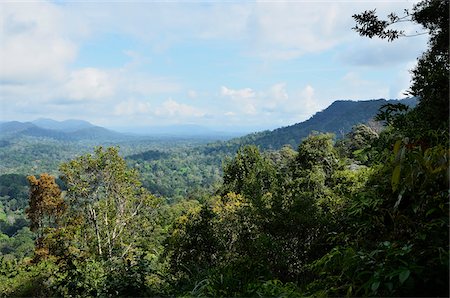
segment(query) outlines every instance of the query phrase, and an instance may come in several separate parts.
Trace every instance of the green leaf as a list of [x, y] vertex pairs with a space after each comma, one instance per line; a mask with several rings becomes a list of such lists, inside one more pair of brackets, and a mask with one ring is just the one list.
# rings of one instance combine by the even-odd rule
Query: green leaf
[[353, 289], [351, 285], [350, 285], [348, 289], [347, 290], [347, 294], [345, 294], [349, 297], [353, 295], [352, 294]]
[[400, 177], [401, 169], [400, 165], [397, 165], [394, 169], [391, 180], [392, 191], [393, 189], [394, 193], [397, 189], [400, 181]]
[[436, 209], [438, 208], [433, 208], [431, 209], [426, 212], [426, 216], [428, 216], [438, 210]]
[[399, 274], [399, 280], [402, 285], [409, 277], [410, 275], [410, 270], [407, 269], [403, 271]]
[[393, 151], [394, 155], [397, 155], [398, 152], [402, 143], [402, 141], [401, 140], [397, 140], [395, 144], [394, 143], [394, 147]]
[[371, 289], [373, 292], [376, 292], [379, 287], [380, 283], [380, 281], [375, 281], [373, 284], [372, 282]]

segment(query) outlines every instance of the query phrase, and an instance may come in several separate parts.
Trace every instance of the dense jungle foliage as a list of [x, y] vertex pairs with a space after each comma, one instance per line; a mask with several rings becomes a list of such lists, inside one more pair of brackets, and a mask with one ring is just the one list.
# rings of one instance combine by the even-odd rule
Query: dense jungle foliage
[[[199, 189], [191, 192], [180, 189], [172, 196], [151, 194], [142, 182], [141, 168], [146, 167], [166, 185], [164, 171], [158, 168], [158, 160], [174, 157], [174, 162], [186, 163], [186, 170], [174, 177], [189, 177], [189, 167], [202, 167], [201, 158], [215, 158], [204, 154], [190, 157], [188, 150], [184, 153], [145, 149], [124, 159], [116, 147], [98, 147], [92, 152], [68, 159], [59, 166], [58, 178], [51, 174], [29, 175], [7, 174], [0, 176], [0, 292], [2, 296], [310, 296], [449, 296], [449, 125], [448, 102], [449, 45], [448, 0], [426, 0], [417, 4], [407, 16], [430, 32], [429, 48], [419, 59], [413, 74], [411, 94], [420, 100], [413, 110], [401, 104], [386, 104], [376, 118], [386, 126], [379, 134], [367, 125], [357, 125], [342, 139], [336, 141], [332, 134], [314, 133], [305, 138], [296, 149], [286, 145], [279, 150], [261, 151], [257, 146], [243, 146], [223, 166], [223, 172], [214, 172], [219, 178], [213, 181], [199, 181], [192, 177]], [[401, 18], [391, 14], [388, 21], [379, 20], [373, 10], [354, 16], [360, 35], [392, 39], [401, 38], [403, 33], [388, 28]], [[200, 171], [217, 171], [212, 167]]]

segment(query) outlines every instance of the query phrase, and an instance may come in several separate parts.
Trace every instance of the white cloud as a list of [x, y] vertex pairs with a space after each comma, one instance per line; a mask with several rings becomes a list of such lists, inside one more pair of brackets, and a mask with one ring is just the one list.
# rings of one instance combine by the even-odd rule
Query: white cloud
[[294, 91], [290, 97], [285, 81], [270, 86], [267, 90], [257, 92], [251, 88], [237, 89], [233, 89], [221, 86], [221, 95], [229, 98], [233, 101], [231, 106], [236, 110], [226, 112], [224, 116], [237, 116], [241, 114], [252, 117], [261, 121], [265, 117], [282, 117], [286, 119], [292, 119], [297, 122], [317, 111], [319, 108], [323, 108], [324, 104], [315, 98], [315, 90], [310, 84], [306, 85], [303, 89]]
[[422, 53], [426, 44], [426, 36], [419, 36], [415, 38], [401, 38], [389, 44], [386, 40], [374, 39], [365, 39], [358, 43], [350, 43], [346, 46], [347, 48], [338, 55], [338, 58], [345, 63], [352, 66], [387, 67], [391, 67], [396, 64], [410, 64]]
[[198, 117], [202, 117], [206, 114], [201, 110], [197, 108], [181, 103], [179, 103], [174, 100], [170, 98], [163, 102], [160, 106], [155, 109], [154, 114], [160, 117], [181, 117], [185, 118]]
[[[229, 3], [212, 2], [205, 5], [195, 5], [191, 3], [156, 2], [114, 3], [107, 5], [95, 3], [72, 3], [68, 7], [83, 18], [91, 30], [96, 31], [111, 30], [132, 36], [147, 43], [157, 52], [163, 52], [187, 39], [226, 41], [237, 41], [244, 46], [238, 50], [246, 49], [248, 53], [267, 59], [291, 59], [307, 53], [314, 53], [332, 48], [341, 42], [348, 39], [358, 39], [357, 35], [349, 29], [355, 24], [350, 15], [369, 9], [373, 9], [374, 4], [369, 2], [353, 2], [275, 1], [258, 1], [254, 3]], [[408, 7], [410, 3], [390, 3], [384, 2], [375, 4], [381, 12]]]
[[151, 111], [151, 106], [149, 102], [146, 102], [134, 100], [129, 100], [121, 102], [115, 106], [114, 110], [114, 114], [118, 116], [130, 116], [142, 114], [149, 114]]
[[232, 89], [222, 86], [221, 89], [221, 95], [227, 97], [231, 98], [233, 105], [237, 107], [242, 113], [249, 115], [253, 115], [257, 114], [257, 106], [256, 108], [257, 102], [256, 93], [251, 88], [237, 89]]
[[[280, 101], [279, 100], [275, 110], [274, 111], [283, 118], [287, 119], [294, 123], [305, 120], [313, 114], [326, 106], [329, 102], [324, 102], [316, 98], [316, 93], [314, 88], [309, 84], [308, 84], [301, 89], [293, 91], [290, 97], [285, 89], [285, 85], [284, 84], [283, 89], [279, 89], [282, 95], [282, 90], [285, 94], [284, 100]], [[274, 86], [280, 88], [280, 84]]]
[[66, 34], [64, 27], [64, 12], [57, 7], [49, 3], [43, 2], [3, 2], [0, 6], [1, 15], [0, 20], [0, 36], [1, 40], [0, 47], [0, 79], [4, 81], [22, 82], [52, 80], [61, 80], [66, 74], [68, 63], [72, 62], [76, 55], [77, 49], [76, 45]]
[[70, 78], [65, 85], [65, 89], [69, 98], [77, 100], [94, 100], [103, 99], [114, 96], [116, 80], [108, 73], [99, 69], [93, 68], [85, 68], [83, 69], [77, 70], [71, 73]]
[[286, 83], [278, 83], [272, 86], [271, 86], [266, 97], [268, 98], [266, 99], [264, 103], [264, 107], [270, 110], [274, 110], [278, 106], [283, 104], [287, 102], [289, 98], [288, 94], [286, 90]]
[[345, 98], [348, 99], [358, 100], [371, 98], [375, 99], [382, 98], [388, 99], [390, 91], [388, 86], [386, 86], [384, 82], [382, 82], [375, 80], [366, 79], [360, 74], [352, 70], [342, 77], [341, 81], [343, 84], [343, 89], [345, 92]]
[[222, 86], [221, 89], [221, 95], [230, 97], [234, 100], [245, 100], [255, 98], [256, 94], [251, 88], [237, 89], [231, 89], [224, 86]]
[[407, 64], [404, 70], [397, 74], [396, 78], [391, 82], [390, 87], [389, 97], [399, 99], [404, 98], [408, 96], [410, 96], [409, 91], [410, 91], [411, 79], [411, 75], [410, 70], [415, 68], [417, 64], [417, 61], [414, 61]]
[[303, 114], [309, 114], [313, 113], [317, 111], [321, 108], [321, 104], [315, 99], [315, 91], [313, 87], [310, 85], [308, 85], [301, 91], [300, 96], [300, 101], [299, 101], [301, 105], [303, 110]]
[[300, 2], [258, 2], [255, 6], [254, 11], [249, 23], [250, 34], [255, 36], [248, 37], [254, 41], [249, 51], [257, 54], [266, 59], [290, 59], [295, 58], [306, 53], [316, 52], [325, 50], [335, 45], [341, 37], [335, 30], [330, 30], [330, 28], [336, 28], [337, 14], [337, 5], [328, 3]]

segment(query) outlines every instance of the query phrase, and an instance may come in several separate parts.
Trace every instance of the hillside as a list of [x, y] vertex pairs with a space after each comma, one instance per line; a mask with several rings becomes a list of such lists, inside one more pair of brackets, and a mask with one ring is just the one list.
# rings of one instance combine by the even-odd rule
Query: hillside
[[41, 118], [30, 122], [32, 123], [39, 127], [46, 129], [50, 129], [62, 131], [67, 132], [73, 132], [81, 129], [92, 128], [96, 126], [86, 121], [82, 120], [71, 119], [63, 121], [58, 121], [51, 119]]
[[25, 122], [13, 121], [0, 123], [0, 138], [7, 139], [23, 136], [28, 136], [46, 138], [62, 141], [76, 141], [85, 140], [110, 141], [125, 140], [129, 138], [127, 135], [112, 131], [102, 127], [96, 126], [88, 122], [79, 120], [69, 120], [61, 122], [49, 119], [41, 119], [31, 122]]
[[371, 121], [378, 112], [379, 108], [383, 105], [389, 103], [402, 103], [413, 108], [417, 103], [417, 98], [408, 98], [401, 100], [387, 100], [383, 99], [359, 101], [342, 100], [338, 100], [322, 111], [318, 112], [307, 120], [293, 125], [280, 128], [270, 131], [266, 131], [252, 134], [239, 138], [234, 139], [222, 144], [222, 147], [226, 147], [235, 150], [240, 146], [248, 144], [253, 144], [258, 146], [262, 149], [278, 149], [287, 144], [297, 147], [302, 140], [314, 131], [319, 132], [327, 132], [335, 134], [337, 138], [341, 138], [350, 131], [353, 126], [362, 123], [367, 123]]

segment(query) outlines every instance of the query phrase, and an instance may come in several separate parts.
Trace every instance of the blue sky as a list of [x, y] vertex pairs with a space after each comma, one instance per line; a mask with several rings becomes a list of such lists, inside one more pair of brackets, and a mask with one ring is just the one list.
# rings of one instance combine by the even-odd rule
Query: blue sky
[[[402, 98], [409, 85], [411, 69], [420, 53], [426, 48], [426, 36], [403, 38], [391, 43], [359, 37], [351, 28], [355, 25], [351, 15], [375, 7], [381, 16], [413, 6], [414, 1], [214, 1], [10, 1], [0, 3], [1, 40], [0, 47], [0, 119], [26, 121], [42, 117], [60, 120], [77, 118], [87, 120], [99, 125], [118, 129], [185, 124], [195, 124], [223, 130], [259, 130], [289, 125], [305, 120], [338, 99], [360, 100], [378, 98]], [[412, 33], [422, 30], [409, 24], [403, 24], [405, 31]]]

